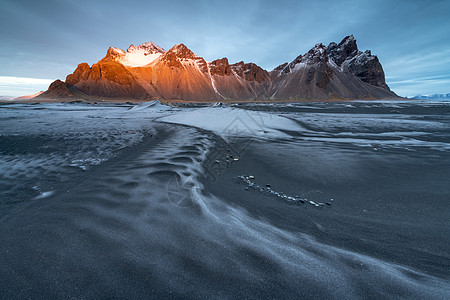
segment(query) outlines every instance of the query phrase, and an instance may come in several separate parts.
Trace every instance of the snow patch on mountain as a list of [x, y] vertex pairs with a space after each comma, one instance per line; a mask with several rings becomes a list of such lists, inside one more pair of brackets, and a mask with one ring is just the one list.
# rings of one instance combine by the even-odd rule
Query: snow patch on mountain
[[146, 54], [146, 50], [137, 50], [131, 53], [126, 53], [125, 55], [120, 61], [123, 65], [133, 67], [141, 67], [149, 64], [158, 58], [163, 54], [160, 53]]
[[130, 53], [139, 50], [143, 50], [148, 54], [157, 53], [155, 52], [161, 53], [165, 53], [165, 50], [161, 47], [152, 42], [147, 42], [137, 46], [133, 45], [133, 44], [129, 46], [128, 50], [126, 51]]
[[207, 65], [208, 72], [211, 82], [213, 88], [216, 94], [217, 94], [223, 98], [224, 99], [226, 99], [223, 95], [219, 93], [216, 87], [213, 76], [212, 77], [211, 72], [210, 68], [211, 70], [210, 64], [211, 66], [211, 62], [208, 62]]
[[161, 56], [166, 51], [152, 42], [148, 42], [138, 46], [130, 45], [126, 52], [118, 48], [114, 48], [120, 56], [119, 62], [126, 66], [133, 67], [141, 67], [147, 65], [151, 63]]

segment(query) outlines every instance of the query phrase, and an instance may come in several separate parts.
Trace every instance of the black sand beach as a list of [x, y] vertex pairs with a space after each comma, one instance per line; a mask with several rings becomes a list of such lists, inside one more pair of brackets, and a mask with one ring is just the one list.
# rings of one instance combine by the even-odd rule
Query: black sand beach
[[[37, 104], [0, 104], [0, 239], [0, 298], [283, 298], [367, 298], [448, 299], [450, 295], [450, 153], [450, 106], [448, 102], [346, 102], [342, 103], [242, 104], [201, 108], [190, 105], [174, 109], [157, 103], [139, 105]], [[218, 127], [198, 119], [199, 114], [214, 115], [230, 118]]]

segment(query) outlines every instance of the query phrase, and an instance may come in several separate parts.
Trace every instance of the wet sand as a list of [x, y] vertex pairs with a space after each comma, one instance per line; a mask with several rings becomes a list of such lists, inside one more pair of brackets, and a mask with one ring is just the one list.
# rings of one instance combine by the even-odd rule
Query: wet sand
[[[233, 127], [220, 131], [198, 123], [197, 127], [170, 123], [164, 120], [191, 122], [184, 113], [196, 112], [197, 107], [169, 108], [161, 105], [145, 106], [118, 105], [94, 106], [79, 104], [1, 107], [0, 156], [3, 174], [0, 178], [1, 207], [0, 212], [0, 294], [2, 298], [266, 298], [371, 298], [446, 299], [450, 294], [449, 217], [450, 209], [449, 166], [450, 158], [449, 105], [362, 103], [336, 104], [317, 103], [276, 106], [255, 104], [238, 105], [235, 109], [217, 107], [205, 112], [241, 116], [242, 110], [258, 114], [270, 112], [274, 126], [286, 117], [288, 121], [276, 129], [268, 125], [253, 135], [251, 123], [241, 135]], [[250, 176], [252, 187], [238, 176]]]

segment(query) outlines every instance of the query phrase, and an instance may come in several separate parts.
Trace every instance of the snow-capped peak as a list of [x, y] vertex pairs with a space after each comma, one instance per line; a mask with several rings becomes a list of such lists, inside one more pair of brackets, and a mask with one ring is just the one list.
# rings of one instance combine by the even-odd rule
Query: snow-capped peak
[[162, 53], [160, 54], [165, 53], [165, 50], [161, 47], [152, 42], [147, 42], [137, 46], [131, 44], [127, 50], [127, 53], [132, 53], [137, 51], [142, 50], [148, 55], [149, 54]]
[[303, 56], [301, 62], [306, 64], [308, 65], [315, 64], [321, 62], [327, 62], [328, 60], [328, 55], [326, 49], [326, 47], [322, 44], [316, 44], [313, 48], [304, 55]]
[[108, 53], [118, 55], [125, 55], [125, 51], [122, 50], [122, 49], [114, 47], [110, 47], [108, 50]]
[[357, 47], [356, 40], [353, 35], [349, 35], [344, 38], [339, 44], [334, 43], [330, 43], [327, 49], [329, 56], [333, 59], [337, 66], [341, 66], [347, 60], [351, 59], [356, 56], [359, 52]]
[[138, 46], [130, 45], [125, 54], [119, 61], [121, 63], [126, 66], [135, 67], [141, 67], [149, 64], [158, 58], [166, 51], [152, 42], [148, 42]]
[[191, 51], [188, 47], [183, 44], [178, 44], [174, 46], [167, 52], [170, 52], [174, 54], [178, 57], [181, 58], [198, 59], [199, 57]]
[[274, 71], [278, 71], [279, 76], [289, 73], [293, 71], [299, 70], [312, 65], [319, 63], [327, 63], [329, 60], [327, 49], [322, 43], [316, 45], [306, 53], [304, 55], [300, 55], [290, 63], [286, 63], [275, 68]]

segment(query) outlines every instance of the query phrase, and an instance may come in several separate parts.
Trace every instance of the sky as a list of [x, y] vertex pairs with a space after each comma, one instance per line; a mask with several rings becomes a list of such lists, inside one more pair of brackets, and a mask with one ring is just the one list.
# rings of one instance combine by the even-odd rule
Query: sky
[[82, 62], [92, 64], [104, 57], [109, 46], [114, 46], [126, 50], [131, 43], [136, 45], [152, 41], [167, 50], [176, 44], [183, 43], [195, 53], [209, 61], [226, 56], [231, 63], [240, 61], [253, 62], [270, 71], [275, 67], [305, 53], [317, 43], [328, 45], [331, 41], [340, 42], [346, 35], [354, 34], [360, 50], [370, 49], [379, 59], [385, 71], [387, 83], [393, 91], [402, 96], [425, 95], [436, 93], [450, 93], [450, 1], [393, 0], [334, 0], [308, 1], [266, 0], [227, 1], [205, 0], [194, 1], [110, 0], [0, 0], [0, 95], [19, 96], [45, 90], [54, 79], [64, 79]]

